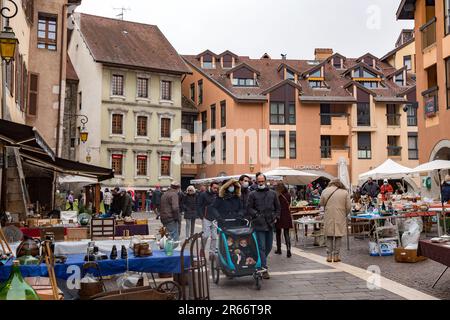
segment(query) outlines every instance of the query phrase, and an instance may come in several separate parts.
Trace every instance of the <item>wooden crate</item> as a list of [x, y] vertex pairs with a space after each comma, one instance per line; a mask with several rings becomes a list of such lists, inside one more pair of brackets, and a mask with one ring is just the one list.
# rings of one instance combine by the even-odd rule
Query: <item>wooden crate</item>
[[67, 228], [67, 232], [66, 239], [69, 241], [74, 241], [81, 240], [90, 239], [89, 232], [89, 228]]
[[423, 261], [428, 259], [426, 257], [418, 256], [417, 255], [417, 250], [410, 250], [402, 248], [396, 248], [394, 249], [395, 257], [395, 261], [399, 263], [415, 263]]

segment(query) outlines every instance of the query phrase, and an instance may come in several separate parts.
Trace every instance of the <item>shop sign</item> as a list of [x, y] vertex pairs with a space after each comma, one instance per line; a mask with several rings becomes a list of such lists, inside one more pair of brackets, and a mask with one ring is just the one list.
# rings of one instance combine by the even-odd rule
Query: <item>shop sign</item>
[[123, 155], [115, 154], [113, 154], [112, 157], [112, 159], [123, 159]]
[[436, 101], [436, 97], [434, 96], [428, 96], [430, 97], [425, 97], [424, 101], [425, 103], [425, 113], [427, 117], [431, 117], [435, 116], [437, 110]]

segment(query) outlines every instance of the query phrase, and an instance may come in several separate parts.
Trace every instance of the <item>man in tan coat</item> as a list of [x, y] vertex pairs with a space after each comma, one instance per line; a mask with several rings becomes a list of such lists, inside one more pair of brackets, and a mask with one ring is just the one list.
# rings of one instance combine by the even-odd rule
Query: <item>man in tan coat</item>
[[351, 210], [351, 205], [350, 194], [340, 180], [337, 179], [330, 182], [329, 186], [323, 191], [320, 201], [320, 206], [324, 207], [325, 211], [324, 221], [325, 235], [327, 238], [327, 262], [340, 262], [340, 251], [342, 239], [347, 233], [347, 217]]

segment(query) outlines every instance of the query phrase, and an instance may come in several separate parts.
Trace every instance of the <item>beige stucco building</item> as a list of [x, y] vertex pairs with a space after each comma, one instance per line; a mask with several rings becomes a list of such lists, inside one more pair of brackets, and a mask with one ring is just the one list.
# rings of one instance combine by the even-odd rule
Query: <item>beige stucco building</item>
[[74, 23], [75, 27], [69, 47], [69, 54], [79, 78], [80, 114], [88, 115], [89, 121], [86, 127], [90, 137], [86, 144], [80, 144], [78, 152], [79, 161], [112, 168], [115, 172], [115, 178], [104, 183], [105, 187], [124, 187], [143, 194], [151, 187], [158, 185], [166, 187], [175, 180], [179, 181], [181, 176], [181, 166], [175, 161], [178, 153], [175, 148], [179, 141], [175, 131], [181, 128], [181, 113], [182, 107], [181, 82], [182, 76], [190, 71], [186, 65], [156, 26], [142, 24], [76, 13]]

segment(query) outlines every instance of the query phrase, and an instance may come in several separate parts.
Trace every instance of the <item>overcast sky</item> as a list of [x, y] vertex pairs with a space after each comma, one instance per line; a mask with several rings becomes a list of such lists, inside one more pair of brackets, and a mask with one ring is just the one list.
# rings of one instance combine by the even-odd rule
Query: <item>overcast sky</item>
[[239, 55], [248, 55], [253, 58], [258, 58], [267, 52], [274, 58], [279, 58], [281, 53], [286, 53], [290, 59], [313, 59], [314, 48], [332, 48], [337, 52], [349, 57], [358, 57], [365, 53], [370, 52], [380, 57], [392, 49], [402, 28], [413, 28], [413, 21], [396, 21], [395, 13], [401, 0], [228, 0], [224, 1], [210, 0], [83, 0], [82, 4], [76, 11], [114, 18], [121, 11], [113, 9], [123, 7], [130, 10], [125, 11], [125, 20], [129, 20], [157, 25], [180, 54], [197, 54], [207, 49], [220, 53], [228, 49]]

